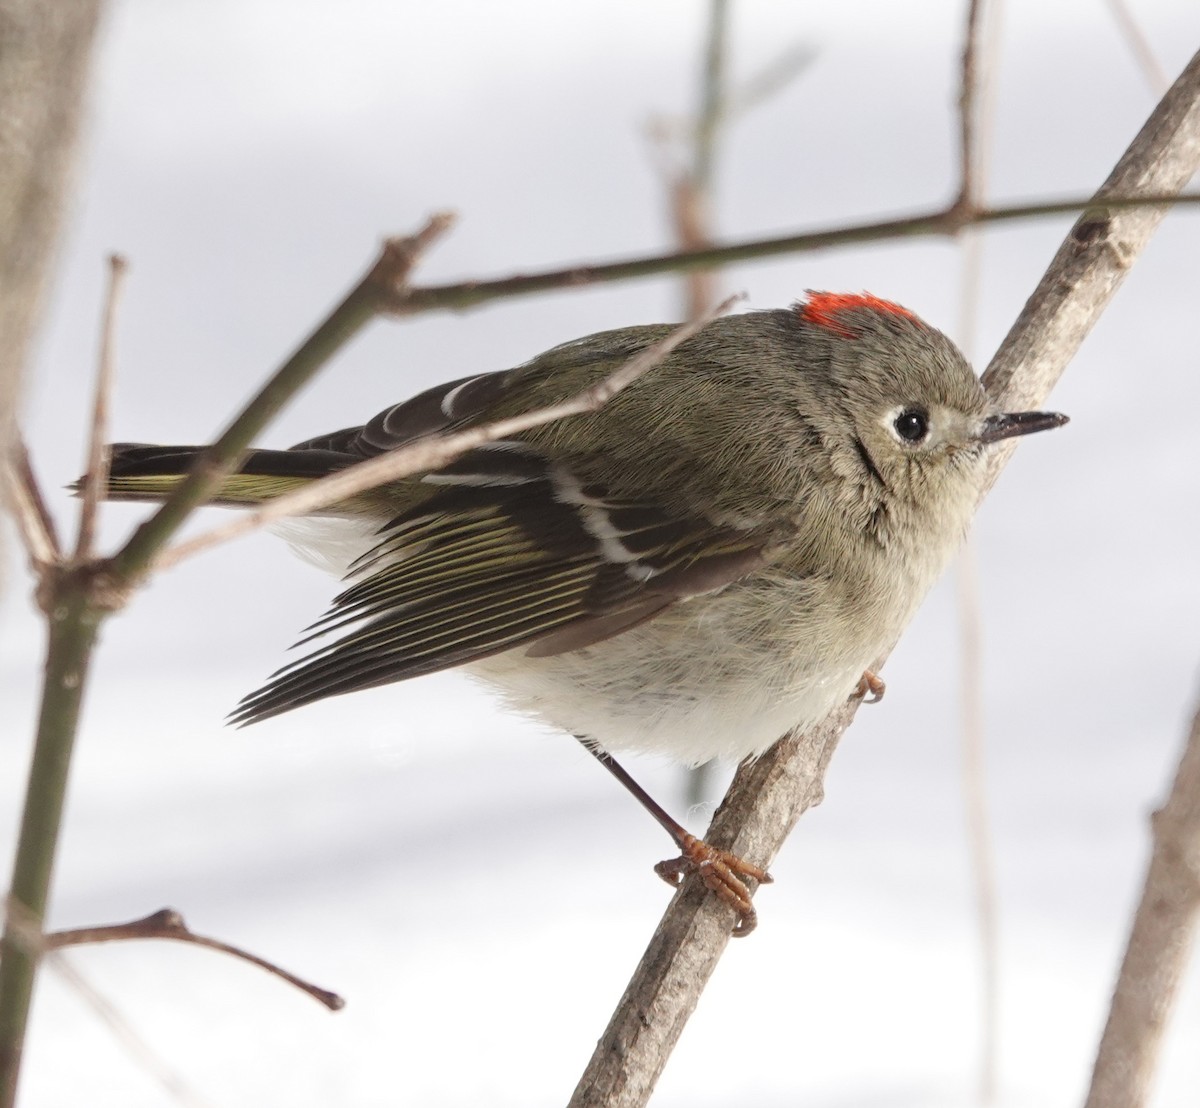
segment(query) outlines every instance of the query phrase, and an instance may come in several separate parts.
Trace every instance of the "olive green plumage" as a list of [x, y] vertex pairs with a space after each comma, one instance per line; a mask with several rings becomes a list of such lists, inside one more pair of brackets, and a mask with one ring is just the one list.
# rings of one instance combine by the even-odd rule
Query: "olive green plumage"
[[[341, 635], [278, 673], [234, 713], [245, 723], [321, 698], [463, 664], [502, 690], [517, 707], [606, 745], [657, 749], [688, 761], [758, 752], [794, 724], [811, 722], [851, 692], [859, 676], [892, 641], [961, 538], [977, 497], [981, 460], [991, 441], [1063, 422], [1043, 414], [998, 415], [954, 344], [903, 309], [869, 297], [815, 294], [794, 308], [717, 319], [595, 414], [565, 419], [471, 452], [443, 469], [359, 495], [287, 534], [296, 546], [331, 549], [348, 585], [310, 636]], [[258, 503], [320, 476], [433, 432], [469, 427], [565, 399], [609, 374], [672, 329], [649, 325], [605, 332], [558, 347], [513, 370], [470, 378], [427, 391], [366, 423], [278, 451], [253, 451], [215, 500], [233, 506]], [[160, 499], [186, 470], [196, 447], [116, 446], [108, 495], [115, 499]]]

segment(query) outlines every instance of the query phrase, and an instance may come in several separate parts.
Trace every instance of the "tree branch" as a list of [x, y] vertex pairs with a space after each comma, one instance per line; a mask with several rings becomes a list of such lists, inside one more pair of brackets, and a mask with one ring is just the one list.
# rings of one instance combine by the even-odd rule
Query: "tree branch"
[[61, 950], [65, 947], [119, 941], [155, 939], [174, 940], [225, 953], [259, 967], [287, 982], [333, 1011], [341, 1010], [346, 1003], [341, 996], [304, 980], [262, 957], [220, 940], [196, 934], [189, 929], [182, 915], [174, 909], [164, 908], [143, 918], [125, 923], [64, 930], [45, 935], [44, 946], [46, 950]]
[[1198, 704], [1169, 796], [1152, 818], [1153, 851], [1094, 1067], [1086, 1108], [1139, 1108], [1147, 1102], [1164, 1033], [1195, 936], [1200, 909], [1200, 708]]
[[136, 582], [191, 511], [208, 499], [234, 467], [255, 436], [340, 348], [381, 312], [398, 311], [406, 302], [409, 275], [423, 252], [452, 226], [453, 217], [444, 213], [433, 216], [421, 230], [409, 237], [389, 240], [369, 272], [253, 397], [223, 433], [198, 458], [190, 474], [152, 516], [138, 528], [109, 564], [108, 577], [118, 591]]
[[260, 528], [285, 517], [314, 512], [379, 485], [418, 473], [440, 469], [470, 449], [567, 417], [595, 412], [711, 321], [729, 310], [742, 296], [732, 296], [694, 320], [675, 328], [667, 337], [632, 358], [606, 378], [562, 402], [508, 418], [458, 432], [429, 435], [417, 441], [316, 480], [304, 487], [277, 497], [253, 512], [243, 513], [233, 521], [165, 550], [151, 568], [160, 571], [208, 548]]
[[[1034, 406], [1046, 396], [1162, 217], [1162, 210], [1114, 209], [1105, 202], [1113, 189], [1168, 195], [1181, 188], [1200, 165], [1200, 53], [1167, 93], [1084, 215], [1078, 220], [983, 377], [998, 405], [1009, 408]], [[697, 880], [688, 880], [671, 902], [572, 1098], [570, 1108], [627, 1108], [644, 1105], [731, 934], [733, 910], [706, 892]], [[825, 768], [857, 705], [848, 704], [806, 735], [790, 734], [756, 762], [741, 765], [706, 837], [711, 844], [768, 866], [801, 814], [821, 799]], [[994, 481], [1010, 452], [997, 453], [984, 492]]]
[[[684, 272], [788, 254], [806, 253], [846, 245], [933, 236], [953, 236], [966, 227], [993, 225], [1036, 218], [1078, 213], [1092, 202], [1094, 197], [1077, 197], [1064, 200], [992, 207], [971, 212], [956, 204], [895, 218], [841, 226], [825, 230], [792, 233], [721, 246], [648, 255], [606, 263], [588, 263], [531, 274], [410, 289], [395, 309], [398, 315], [440, 309], [460, 310], [475, 307], [493, 300], [577, 287], [586, 284], [645, 278], [664, 273]], [[1107, 200], [1111, 208], [1200, 203], [1200, 194], [1179, 195], [1165, 192], [1159, 195]]]
[[103, 5], [102, 0], [75, 0], [68, 4], [48, 4], [41, 0], [0, 0], [0, 337], [0, 466], [4, 465], [15, 440], [22, 371], [40, 318], [63, 215], [63, 202], [74, 159], [93, 44]]
[[127, 267], [126, 259], [114, 254], [109, 257], [109, 282], [103, 316], [101, 341], [94, 392], [87, 458], [87, 468], [83, 486], [75, 559], [79, 561], [92, 556], [98, 504], [107, 483], [109, 460], [107, 437], [109, 403], [115, 374], [114, 357], [116, 313]]
[[10, 444], [7, 458], [0, 457], [0, 476], [3, 480], [0, 498], [9, 508], [17, 525], [28, 559], [36, 576], [40, 579], [46, 566], [60, 560], [62, 552], [53, 519], [48, 510], [23, 440], [14, 434], [14, 441]]

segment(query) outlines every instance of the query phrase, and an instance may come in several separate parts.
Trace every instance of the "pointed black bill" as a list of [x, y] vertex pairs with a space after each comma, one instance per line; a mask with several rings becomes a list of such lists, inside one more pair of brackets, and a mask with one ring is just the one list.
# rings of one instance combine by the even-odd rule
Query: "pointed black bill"
[[983, 443], [992, 443], [1008, 438], [1030, 434], [1062, 426], [1068, 422], [1068, 417], [1060, 413], [1046, 412], [1019, 412], [999, 414], [987, 417], [983, 420], [976, 440]]

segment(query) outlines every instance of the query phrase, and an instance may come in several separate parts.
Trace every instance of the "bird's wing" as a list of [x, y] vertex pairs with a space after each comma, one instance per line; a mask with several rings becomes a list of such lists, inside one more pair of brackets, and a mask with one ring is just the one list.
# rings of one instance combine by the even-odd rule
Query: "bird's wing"
[[[562, 399], [617, 369], [622, 363], [671, 333], [672, 326], [644, 325], [597, 333], [560, 345], [515, 368], [465, 377], [432, 387], [379, 413], [365, 425], [345, 429], [297, 443], [291, 450], [329, 452], [365, 458], [396, 449], [429, 434], [462, 428], [501, 416], [512, 415]], [[584, 368], [583, 376], [564, 376], [564, 371], [577, 371]], [[575, 381], [574, 389], [565, 382]]]
[[334, 452], [364, 459], [398, 448], [426, 435], [465, 425], [482, 418], [505, 392], [514, 371], [504, 370], [477, 375], [438, 385], [382, 411], [365, 425], [348, 428], [301, 442], [290, 448], [291, 452]]
[[237, 723], [252, 722], [319, 699], [459, 665], [524, 644], [542, 655], [577, 649], [619, 633], [654, 616], [676, 601], [724, 587], [770, 559], [771, 536], [762, 528], [725, 526], [664, 504], [610, 498], [603, 487], [582, 482], [564, 459], [551, 459], [526, 442], [501, 441], [473, 451], [421, 481], [434, 486], [433, 494], [381, 526], [379, 543], [351, 568], [350, 584], [304, 642], [339, 629], [343, 636], [277, 672], [265, 687], [247, 697], [232, 716]]

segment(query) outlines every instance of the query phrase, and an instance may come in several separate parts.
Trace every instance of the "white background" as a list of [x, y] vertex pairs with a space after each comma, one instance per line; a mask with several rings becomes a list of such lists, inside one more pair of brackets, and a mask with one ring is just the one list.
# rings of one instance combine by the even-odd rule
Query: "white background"
[[[334, 587], [264, 535], [197, 559], [155, 582], [106, 630], [87, 700], [51, 917], [57, 927], [129, 919], [170, 903], [197, 929], [255, 949], [349, 998], [337, 1016], [244, 964], [167, 943], [78, 950], [70, 958], [204, 1101], [219, 1105], [553, 1105], [565, 1102], [669, 895], [649, 866], [670, 851], [665, 837], [573, 742], [501, 714], [485, 694], [453, 674], [340, 699], [238, 732], [222, 716], [283, 661], [291, 638], [322, 611]], [[61, 521], [72, 518], [64, 484], [78, 474], [106, 251], [122, 250], [133, 264], [122, 321], [114, 439], [204, 442], [367, 265], [382, 234], [412, 230], [431, 211], [452, 206], [463, 220], [420, 271], [429, 282], [492, 275], [668, 247], [664, 194], [644, 133], [648, 118], [694, 105], [704, 5], [677, 2], [435, 3], [125, 0], [107, 24], [61, 279], [25, 408], [27, 435]], [[985, 613], [988, 763], [1002, 905], [1001, 1090], [1004, 1105], [1068, 1105], [1081, 1099], [1147, 853], [1149, 813], [1168, 782], [1197, 693], [1200, 599], [1198, 497], [1197, 216], [1170, 215], [1052, 398], [1072, 425], [1024, 444], [980, 515], [976, 535]], [[861, 713], [830, 769], [825, 805], [805, 818], [773, 869], [778, 883], [759, 894], [760, 930], [730, 948], [660, 1084], [655, 1105], [971, 1105], [978, 1052], [979, 974], [959, 778], [957, 627], [952, 582], [942, 583], [887, 666], [887, 701]], [[952, 192], [961, 2], [790, 4], [742, 1], [734, 14], [735, 75], [752, 75], [792, 42], [812, 43], [819, 59], [799, 81], [736, 125], [722, 147], [717, 224], [727, 239], [832, 224], [938, 204]], [[1004, 15], [991, 195], [1014, 200], [1085, 193], [1101, 182], [1154, 103], [1101, 1], [1017, 2]], [[678, 316], [677, 284], [662, 280], [562, 293], [371, 329], [288, 409], [266, 440], [278, 446], [354, 422], [435, 381], [507, 366], [579, 333]], [[785, 305], [809, 288], [870, 289], [954, 329], [961, 255], [953, 243], [914, 242], [781, 259], [727, 271], [755, 308]], [[171, 1101], [67, 986], [48, 973], [38, 993], [24, 1086], [26, 1105], [152, 1106]], [[22, 568], [11, 568], [0, 630], [0, 865], [8, 866], [35, 705], [41, 638]], [[1055, 221], [989, 231], [978, 356], [987, 360], [1067, 228]], [[1195, 1105], [1200, 1085], [1200, 974], [1192, 969], [1168, 1037], [1156, 1105]], [[1174, 0], [1139, 0], [1133, 6], [1172, 77], [1200, 43], [1200, 8]], [[681, 806], [678, 771], [634, 759], [633, 770], [672, 808]], [[144, 512], [125, 505], [105, 510], [105, 541], [115, 544]]]

